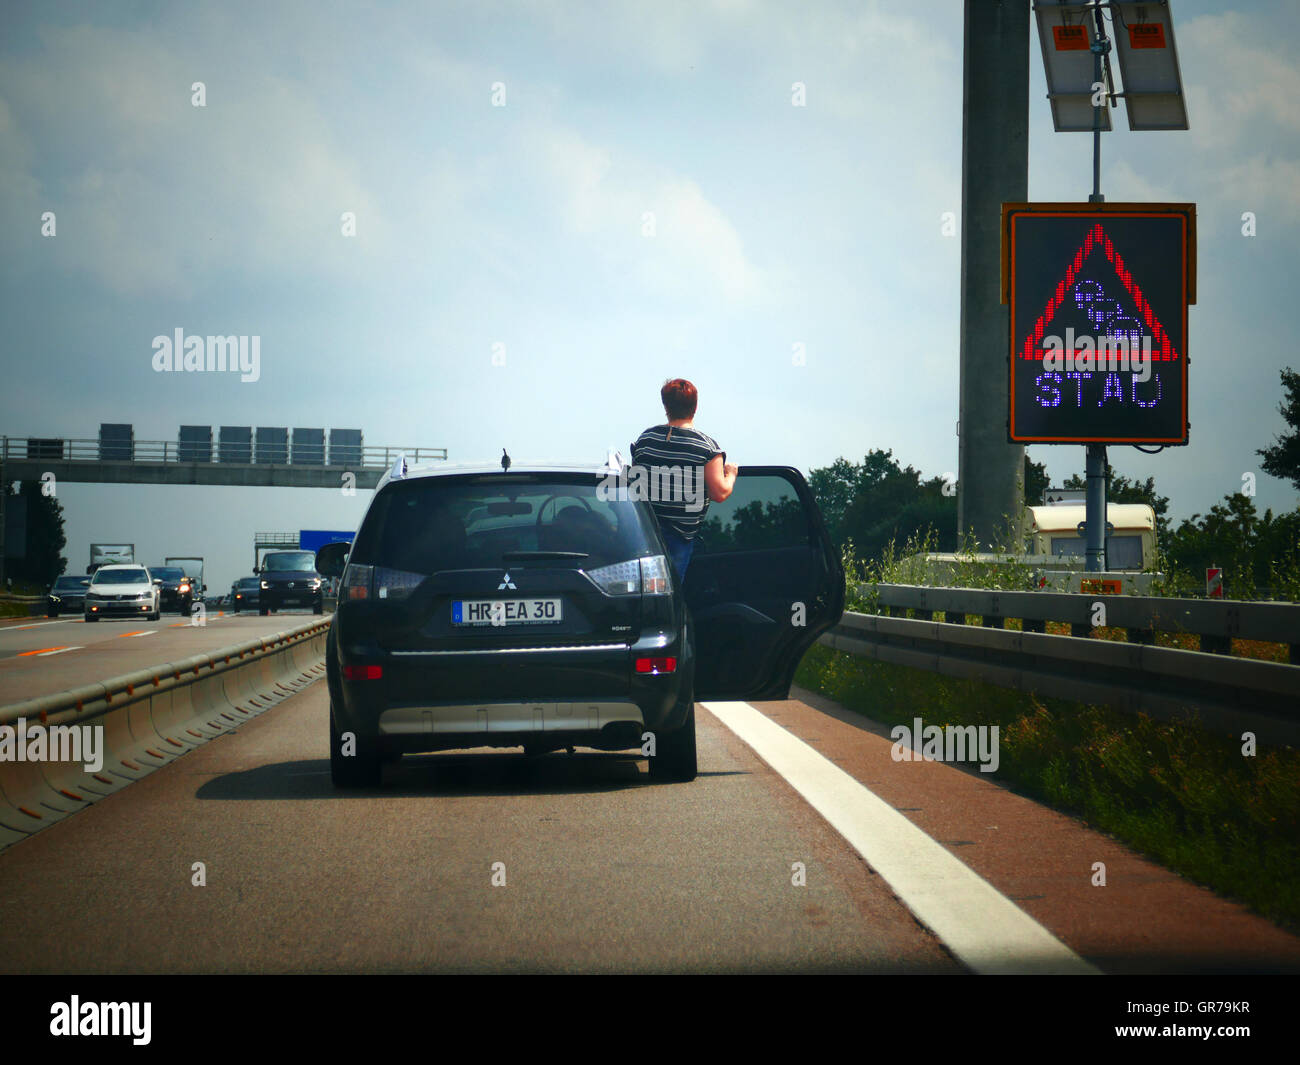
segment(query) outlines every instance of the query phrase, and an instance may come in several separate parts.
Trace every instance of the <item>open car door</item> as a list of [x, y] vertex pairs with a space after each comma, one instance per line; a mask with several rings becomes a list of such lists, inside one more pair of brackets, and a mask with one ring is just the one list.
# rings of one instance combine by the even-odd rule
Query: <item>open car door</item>
[[830, 540], [820, 512], [802, 473], [792, 467], [742, 466], [728, 501], [710, 504], [688, 567], [684, 593], [695, 625], [695, 700], [770, 700], [786, 698], [797, 664], [819, 636], [841, 620], [846, 583], [840, 557]]

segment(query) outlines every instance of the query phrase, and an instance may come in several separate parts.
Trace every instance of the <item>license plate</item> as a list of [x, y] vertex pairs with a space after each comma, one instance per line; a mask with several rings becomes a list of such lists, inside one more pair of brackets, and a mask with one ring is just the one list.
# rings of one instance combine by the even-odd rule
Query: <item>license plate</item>
[[543, 623], [562, 621], [562, 598], [533, 598], [528, 599], [459, 600], [452, 602], [452, 622], [456, 625], [483, 626]]

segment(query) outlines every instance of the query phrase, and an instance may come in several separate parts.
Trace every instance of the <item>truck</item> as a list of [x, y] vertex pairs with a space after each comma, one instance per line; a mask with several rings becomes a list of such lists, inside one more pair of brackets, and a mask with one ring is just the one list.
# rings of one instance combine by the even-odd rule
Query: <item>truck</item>
[[99, 544], [91, 543], [90, 548], [90, 557], [87, 571], [88, 575], [94, 574], [100, 566], [122, 563], [131, 563], [135, 561], [133, 544]]

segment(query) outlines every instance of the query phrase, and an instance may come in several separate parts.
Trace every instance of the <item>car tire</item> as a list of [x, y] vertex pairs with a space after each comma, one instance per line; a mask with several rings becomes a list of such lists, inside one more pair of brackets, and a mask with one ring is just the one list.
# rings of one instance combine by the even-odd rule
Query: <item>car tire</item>
[[316, 615], [323, 615], [323, 602], [317, 602], [313, 608], [313, 613]]
[[54, 618], [58, 617], [59, 613], [58, 609], [56, 608], [52, 610], [47, 609], [47, 618]]
[[377, 787], [381, 784], [382, 764], [378, 749], [357, 750], [350, 756], [344, 756], [342, 749], [342, 739], [334, 719], [333, 705], [331, 700], [329, 715], [330, 766], [332, 783], [338, 788], [354, 788]]
[[673, 732], [656, 737], [656, 754], [649, 758], [649, 774], [656, 779], [683, 782], [693, 781], [698, 773], [694, 702], [693, 697], [683, 726]]
[[259, 616], [267, 616], [270, 612], [268, 607], [263, 606], [259, 608]]
[[85, 623], [97, 623], [99, 619], [98, 615], [86, 614], [84, 618]]

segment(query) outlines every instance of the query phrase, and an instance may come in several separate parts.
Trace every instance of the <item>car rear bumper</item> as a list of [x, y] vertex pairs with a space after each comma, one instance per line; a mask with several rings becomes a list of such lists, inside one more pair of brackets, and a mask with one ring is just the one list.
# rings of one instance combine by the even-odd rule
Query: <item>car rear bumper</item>
[[337, 728], [379, 741], [386, 750], [413, 751], [490, 746], [525, 746], [540, 742], [620, 750], [641, 746], [643, 732], [672, 731], [682, 724], [687, 708], [681, 696], [692, 689], [693, 661], [679, 657], [674, 673], [638, 674], [633, 664], [638, 656], [678, 656], [661, 635], [652, 642], [575, 648], [516, 649], [480, 653], [417, 652], [365, 656], [367, 665], [381, 664], [382, 677], [366, 680], [344, 679], [334, 660], [328, 673]]
[[590, 746], [615, 751], [641, 745], [645, 724], [641, 708], [631, 701], [609, 700], [605, 701], [469, 703], [442, 705], [390, 707], [379, 715], [379, 735], [386, 748], [397, 751], [488, 746], [527, 746], [537, 743]]

